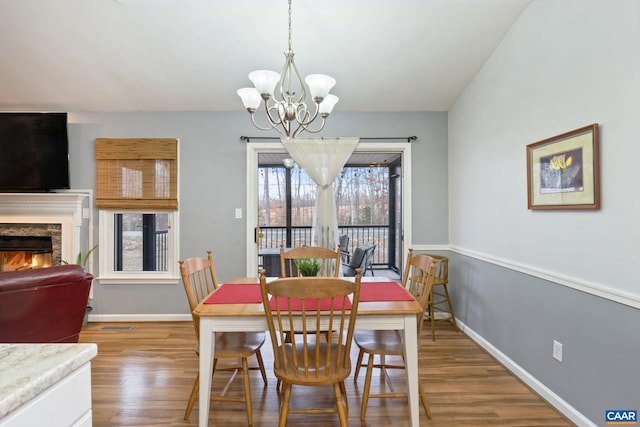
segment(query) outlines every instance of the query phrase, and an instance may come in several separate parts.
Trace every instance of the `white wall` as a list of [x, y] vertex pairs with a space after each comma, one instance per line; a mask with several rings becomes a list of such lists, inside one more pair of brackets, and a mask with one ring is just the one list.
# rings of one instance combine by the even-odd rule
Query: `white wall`
[[[634, 0], [566, 0], [562, 1], [538, 0], [529, 6], [484, 67], [450, 111], [449, 122], [450, 218], [450, 242], [453, 246], [547, 272], [596, 289], [621, 295], [640, 308], [640, 286], [636, 275], [639, 258], [636, 246], [640, 238], [640, 228], [635, 226], [640, 208], [637, 186], [640, 181], [640, 129], [637, 125], [637, 116], [640, 111], [640, 3]], [[601, 209], [597, 211], [531, 211], [527, 209], [526, 145], [592, 123], [600, 124]]]
[[[527, 8], [449, 113], [449, 238], [452, 248], [450, 279], [456, 311], [469, 333], [579, 425], [603, 425], [605, 409], [637, 409], [640, 392], [638, 362], [640, 339], [636, 328], [640, 321], [640, 285], [637, 277], [639, 229], [636, 225], [640, 204], [638, 196], [640, 139], [637, 116], [640, 112], [640, 3], [636, 0], [536, 0]], [[601, 210], [590, 211], [533, 211], [527, 210], [526, 145], [593, 123], [600, 124]], [[551, 357], [554, 338], [565, 344], [562, 364]]]

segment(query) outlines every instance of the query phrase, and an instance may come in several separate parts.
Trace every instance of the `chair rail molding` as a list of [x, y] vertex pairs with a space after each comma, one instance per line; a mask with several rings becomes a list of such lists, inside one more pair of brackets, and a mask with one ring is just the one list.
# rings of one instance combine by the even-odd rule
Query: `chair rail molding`
[[[537, 267], [524, 264], [482, 253], [454, 246], [449, 246], [446, 250], [486, 262], [516, 271], [574, 289], [613, 301], [629, 306], [640, 309], [640, 295], [633, 294], [615, 289], [604, 285], [564, 275], [557, 272], [550, 271]], [[422, 248], [427, 246], [414, 246], [414, 249]], [[434, 247], [428, 246], [429, 250], [434, 250]]]

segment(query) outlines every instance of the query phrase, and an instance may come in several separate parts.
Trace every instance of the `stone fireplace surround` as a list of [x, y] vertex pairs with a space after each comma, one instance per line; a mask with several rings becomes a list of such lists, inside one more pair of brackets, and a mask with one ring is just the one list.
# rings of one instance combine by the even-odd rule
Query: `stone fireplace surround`
[[[89, 193], [62, 192], [64, 193], [0, 193], [0, 224], [6, 224], [0, 231], [6, 235], [22, 235], [34, 227], [25, 226], [25, 224], [43, 224], [35, 229], [48, 229], [51, 224], [60, 224], [60, 254], [54, 254], [54, 264], [59, 263], [58, 259], [72, 262], [77, 258], [77, 254], [82, 250], [83, 222], [83, 202], [90, 197]], [[14, 231], [6, 231], [11, 228], [10, 224], [16, 224]]]

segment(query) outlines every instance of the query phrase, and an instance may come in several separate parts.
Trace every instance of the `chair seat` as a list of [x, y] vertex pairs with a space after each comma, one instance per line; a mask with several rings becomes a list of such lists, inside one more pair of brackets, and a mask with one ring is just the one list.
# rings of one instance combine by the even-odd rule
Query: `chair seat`
[[433, 282], [433, 286], [443, 285], [447, 284], [448, 280], [449, 279], [436, 278], [438, 277], [436, 277]]
[[264, 344], [266, 335], [265, 332], [225, 332], [221, 333], [216, 333], [216, 343], [215, 358], [239, 358], [248, 357], [252, 355]]
[[368, 353], [391, 355], [403, 355], [403, 350], [402, 339], [400, 331], [394, 330], [373, 330], [361, 331], [359, 330], [354, 332], [354, 342], [359, 348]]

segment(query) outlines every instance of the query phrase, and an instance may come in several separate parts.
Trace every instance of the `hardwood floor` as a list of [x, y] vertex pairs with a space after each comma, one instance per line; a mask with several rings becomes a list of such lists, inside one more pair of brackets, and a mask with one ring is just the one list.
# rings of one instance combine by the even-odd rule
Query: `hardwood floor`
[[[187, 400], [197, 373], [194, 330], [191, 322], [150, 322], [146, 323], [90, 323], [83, 328], [79, 342], [94, 342], [98, 344], [98, 355], [92, 362], [93, 426], [197, 426], [198, 412], [197, 400], [189, 421], [182, 420]], [[432, 342], [429, 329], [425, 326], [420, 343], [420, 375], [430, 403], [432, 419], [428, 420], [421, 407], [420, 426], [569, 426], [573, 425], [461, 332], [457, 333], [446, 321], [438, 325], [436, 342]], [[360, 423], [359, 416], [364, 375], [363, 368], [357, 381], [350, 377], [346, 383], [349, 400], [349, 425], [371, 427], [391, 426], [402, 427], [410, 424], [406, 399], [370, 399], [365, 424]], [[264, 386], [258, 372], [251, 372], [254, 427], [277, 426], [278, 404], [275, 379], [271, 373], [271, 345], [267, 342], [262, 350], [269, 377], [268, 386]], [[209, 426], [246, 426], [246, 413], [243, 403], [212, 402]], [[334, 403], [331, 389], [293, 388], [292, 405], [330, 405]], [[318, 415], [289, 415], [289, 426], [338, 426], [337, 415]], [[215, 372], [213, 390], [221, 390], [230, 376], [230, 372]], [[396, 390], [403, 390], [402, 370], [391, 370], [390, 375]], [[227, 392], [233, 395], [242, 395], [242, 382], [238, 375]], [[372, 391], [381, 385], [379, 372], [374, 372]], [[355, 349], [352, 353], [354, 363], [357, 353]]]

